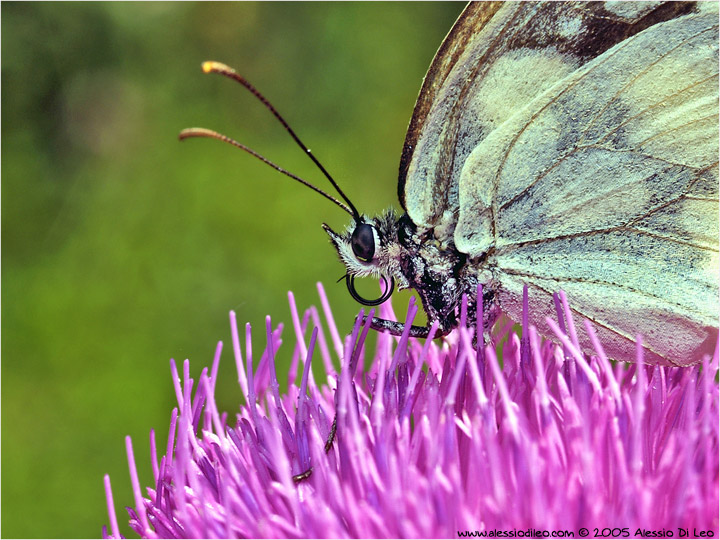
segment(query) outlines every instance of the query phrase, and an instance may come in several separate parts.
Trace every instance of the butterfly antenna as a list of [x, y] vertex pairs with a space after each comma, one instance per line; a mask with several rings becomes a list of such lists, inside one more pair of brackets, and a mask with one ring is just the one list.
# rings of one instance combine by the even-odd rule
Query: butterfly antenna
[[218, 139], [233, 145], [249, 153], [284, 174], [302, 183], [331, 200], [352, 215], [356, 222], [361, 222], [360, 214], [352, 203], [326, 169], [312, 153], [310, 149], [304, 144], [285, 120], [268, 100], [251, 84], [241, 75], [227, 65], [213, 61], [207, 61], [202, 64], [203, 73], [217, 73], [234, 80], [242, 85], [256, 97], [277, 119], [300, 147], [310, 158], [325, 176], [345, 202], [347, 206], [320, 189], [281, 168], [247, 147], [225, 136], [210, 130], [195, 128], [183, 130], [180, 134], [180, 140], [190, 137], [208, 137]]
[[181, 141], [188, 138], [207, 138], [216, 139], [234, 146], [250, 154], [281, 173], [299, 182], [320, 194], [339, 206], [341, 208], [355, 218], [356, 214], [347, 206], [329, 194], [305, 180], [282, 168], [248, 147], [227, 136], [212, 130], [201, 128], [189, 128], [181, 131], [179, 137]]

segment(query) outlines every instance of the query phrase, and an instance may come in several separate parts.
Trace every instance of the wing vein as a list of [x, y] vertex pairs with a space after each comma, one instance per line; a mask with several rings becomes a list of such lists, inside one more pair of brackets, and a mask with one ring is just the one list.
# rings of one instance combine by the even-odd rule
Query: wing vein
[[718, 28], [718, 24], [714, 26], [705, 29], [691, 36], [666, 52], [654, 61], [650, 63], [642, 70], [638, 73], [613, 95], [613, 96], [605, 105], [594, 117], [588, 125], [579, 140], [579, 143], [583, 141], [587, 133], [595, 124], [602, 115], [619, 97], [623, 92], [636, 83], [639, 78], [648, 72], [666, 57], [682, 46], [704, 33]]
[[558, 235], [553, 237], [536, 239], [517, 242], [509, 242], [497, 248], [496, 253], [498, 257], [505, 253], [515, 251], [516, 249], [531, 245], [539, 245], [551, 243], [555, 241], [564, 240], [575, 238], [581, 238], [590, 237], [601, 234], [606, 234], [616, 232], [632, 232], [641, 235], [660, 239], [698, 249], [703, 251], [714, 252], [720, 252], [720, 249], [696, 244], [696, 243], [685, 241], [670, 237], [666, 237], [658, 234], [628, 226], [619, 226], [607, 228], [562, 235]]
[[668, 159], [648, 154], [636, 148], [616, 148], [593, 144], [583, 146], [584, 149], [591, 148], [596, 148], [615, 153], [633, 153], [645, 158], [655, 160], [673, 166], [685, 167], [686, 168], [701, 173], [707, 170], [717, 163], [717, 161], [707, 166], [697, 167], [687, 164], [672, 161]]
[[[590, 321], [594, 324], [617, 336], [630, 342], [635, 342], [636, 340], [633, 336], [616, 328], [609, 326], [611, 323], [599, 320], [587, 311], [576, 308], [576, 304], [569, 306], [570, 311], [577, 316]], [[662, 353], [651, 348], [644, 340], [641, 344], [642, 348], [647, 351], [665, 358], [666, 357]], [[538, 289], [548, 295], [552, 295], [553, 291], [547, 289], [535, 283], [527, 285]], [[679, 365], [670, 358], [666, 359], [675, 365]]]
[[[615, 288], [630, 292], [630, 293], [661, 301], [672, 306], [691, 312], [701, 317], [705, 314], [671, 299], [667, 294], [655, 294], [628, 286], [603, 280], [566, 277], [556, 277], [542, 276], [527, 272], [523, 272], [510, 269], [502, 269], [503, 272], [510, 275], [529, 278], [542, 279], [564, 283], [588, 283], [596, 285], [601, 285]], [[533, 285], [541, 288], [535, 281]], [[553, 292], [547, 291], [551, 294]]]
[[[650, 216], [658, 211], [663, 209], [683, 199], [689, 199], [688, 193], [701, 178], [703, 173], [718, 165], [718, 161], [717, 161], [702, 169], [698, 170], [696, 177], [688, 185], [684, 192], [672, 199], [665, 201], [661, 204], [649, 210], [649, 211], [642, 215], [636, 216], [625, 225], [630, 226], [637, 223], [638, 221]], [[710, 201], [714, 202], [718, 199], [707, 199]]]
[[678, 126], [658, 132], [651, 136], [637, 143], [639, 147], [643, 145], [650, 141], [658, 137], [668, 134], [696, 123], [702, 122], [708, 119], [717, 119], [717, 114], [712, 114], [699, 118], [695, 119]]
[[[647, 107], [636, 114], [629, 117], [609, 131], [602, 139], [598, 140], [596, 144], [599, 143], [605, 142], [609, 137], [611, 135], [631, 121], [641, 116], [656, 107], [661, 106], [664, 104], [666, 98], [663, 99]], [[680, 90], [674, 94], [667, 97], [674, 97], [682, 93], [706, 82], [718, 76], [718, 72], [700, 81], [698, 81]], [[589, 126], [583, 135], [580, 140], [583, 141], [588, 130], [589, 130]]]

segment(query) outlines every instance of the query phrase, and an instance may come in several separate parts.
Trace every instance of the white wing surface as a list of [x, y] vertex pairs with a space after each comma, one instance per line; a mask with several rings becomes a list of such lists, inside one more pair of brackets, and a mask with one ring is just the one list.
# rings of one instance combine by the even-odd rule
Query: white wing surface
[[[717, 339], [718, 310], [718, 3], [706, 2], [696, 12], [656, 24], [624, 40], [555, 83], [483, 137], [463, 162], [457, 189], [459, 214], [454, 236], [456, 248], [474, 258], [489, 253], [489, 264], [499, 282], [499, 305], [513, 318], [519, 321], [523, 283], [530, 286], [531, 313], [552, 315], [555, 311], [550, 294], [563, 288], [577, 314], [593, 321], [611, 357], [633, 357], [636, 334], [642, 334], [648, 362], [691, 364], [703, 353], [712, 351]], [[533, 322], [543, 328], [542, 319]]]

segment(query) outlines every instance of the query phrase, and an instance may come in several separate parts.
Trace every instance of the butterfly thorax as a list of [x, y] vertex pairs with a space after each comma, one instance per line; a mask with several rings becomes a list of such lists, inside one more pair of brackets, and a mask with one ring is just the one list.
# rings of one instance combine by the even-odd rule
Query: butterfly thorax
[[470, 260], [467, 255], [458, 251], [453, 243], [443, 242], [437, 239], [436, 231], [417, 227], [405, 213], [398, 221], [398, 242], [403, 248], [403, 259], [400, 266], [409, 287], [415, 289], [419, 294], [429, 322], [438, 320], [441, 329], [449, 330], [457, 326], [461, 300], [463, 295], [467, 295], [468, 303], [467, 324], [474, 327], [476, 317], [476, 307], [478, 282], [483, 283], [484, 325], [486, 329], [492, 325], [498, 314], [494, 297], [494, 281], [492, 273], [492, 256], [485, 257], [483, 261]]
[[437, 320], [442, 328], [448, 329], [457, 326], [456, 309], [463, 293], [468, 289], [466, 266], [467, 257], [456, 250], [454, 246], [441, 244], [435, 237], [432, 230], [422, 229], [415, 226], [405, 213], [398, 221], [398, 243], [401, 247], [401, 257], [399, 267], [405, 286], [416, 290], [421, 300], [429, 321]]

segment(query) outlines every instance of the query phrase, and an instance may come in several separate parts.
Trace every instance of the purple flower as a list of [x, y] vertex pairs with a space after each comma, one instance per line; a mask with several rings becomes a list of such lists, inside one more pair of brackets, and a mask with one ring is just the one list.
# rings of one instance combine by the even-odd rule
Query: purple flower
[[[289, 294], [296, 342], [286, 395], [280, 393], [274, 362], [282, 331], [266, 319], [267, 345], [259, 360], [253, 354], [248, 324], [243, 356], [234, 313], [230, 315], [238, 380], [246, 401], [234, 419], [216, 409], [214, 390], [222, 344], [218, 345], [212, 367], [193, 382], [186, 360], [181, 378], [171, 362], [178, 407], [172, 412], [170, 435], [164, 455], [159, 459], [153, 431], [150, 437], [154, 479], [143, 497], [128, 436], [127, 447], [136, 506], [129, 509], [131, 528], [143, 537], [456, 537], [479, 531], [537, 537], [556, 530], [579, 532], [584, 526], [591, 536], [636, 537], [646, 531], [678, 533], [679, 526], [693, 536], [703, 530], [718, 535], [718, 352], [693, 369], [644, 366], [640, 347], [633, 363], [611, 365], [598, 342], [593, 357], [580, 354], [564, 294], [558, 297], [565, 316], [553, 326], [561, 346], [541, 340], [526, 318], [521, 340], [508, 326], [493, 337], [495, 344], [504, 338], [501, 365], [492, 346], [474, 348], [472, 330], [462, 325], [441, 343], [379, 335], [368, 371], [363, 370], [368, 326], [357, 320], [351, 335], [341, 340], [321, 285], [317, 286], [331, 340], [327, 342], [314, 306], [301, 319]], [[103, 530], [104, 537], [120, 537], [108, 477], [104, 477], [111, 527]], [[318, 349], [327, 374], [327, 384], [319, 387], [308, 368]], [[337, 414], [337, 434], [328, 452], [324, 448]], [[330, 349], [343, 360], [340, 374], [332, 363]], [[388, 304], [379, 307], [381, 317], [395, 318]], [[411, 302], [406, 323], [410, 323], [418, 309]], [[292, 478], [312, 469], [309, 477], [296, 483]], [[303, 364], [299, 385], [296, 371]]]

